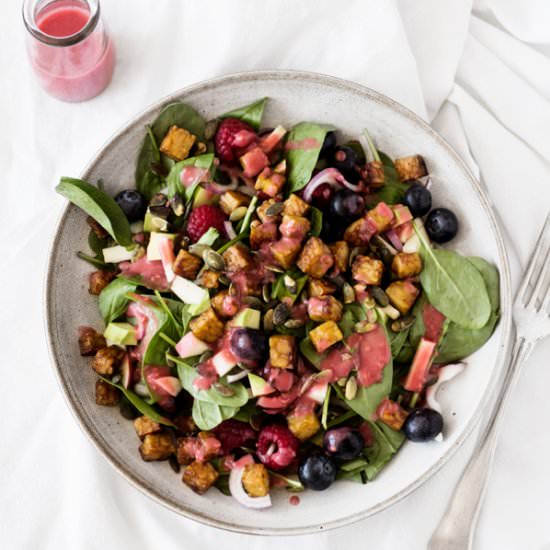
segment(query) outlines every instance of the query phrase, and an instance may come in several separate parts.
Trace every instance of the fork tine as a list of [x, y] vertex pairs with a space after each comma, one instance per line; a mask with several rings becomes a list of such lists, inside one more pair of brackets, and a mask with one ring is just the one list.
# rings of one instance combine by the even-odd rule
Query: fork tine
[[550, 288], [547, 288], [546, 295], [540, 309], [544, 312], [550, 315]]
[[546, 256], [541, 267], [538, 272], [536, 283], [533, 292], [529, 301], [529, 305], [536, 306], [537, 302], [541, 302], [545, 296], [547, 288], [547, 276], [550, 271], [550, 250], [548, 250], [548, 247], [541, 247], [542, 249], [546, 248]]
[[517, 293], [517, 300], [520, 300], [524, 305], [528, 300], [526, 294], [537, 263], [541, 255], [543, 247], [544, 237], [550, 226], [550, 212], [546, 218], [544, 225], [538, 238], [527, 270], [524, 276], [524, 279]]

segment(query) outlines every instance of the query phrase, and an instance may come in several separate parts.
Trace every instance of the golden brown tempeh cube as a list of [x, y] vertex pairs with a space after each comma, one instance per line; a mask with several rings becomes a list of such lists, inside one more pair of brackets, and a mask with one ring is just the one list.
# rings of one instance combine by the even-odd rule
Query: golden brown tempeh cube
[[111, 271], [102, 270], [98, 270], [93, 272], [89, 274], [89, 293], [93, 295], [99, 295], [102, 290], [115, 278], [115, 273]]
[[417, 275], [421, 272], [423, 267], [421, 258], [418, 252], [410, 253], [406, 253], [402, 252], [395, 255], [392, 262], [392, 270], [398, 278], [404, 278]]
[[321, 426], [320, 422], [315, 412], [303, 413], [291, 412], [287, 417], [287, 421], [289, 429], [299, 440], [304, 441], [310, 438], [318, 432]]
[[380, 285], [382, 278], [384, 267], [384, 265], [382, 261], [367, 256], [357, 255], [352, 266], [352, 273], [354, 278], [357, 282], [369, 285]]
[[112, 406], [117, 405], [120, 401], [121, 397], [121, 393], [119, 389], [106, 382], [100, 379], [96, 381], [95, 390], [95, 398], [96, 404], [104, 406]]
[[280, 220], [281, 214], [269, 216], [266, 213], [267, 209], [272, 205], [281, 201], [279, 201], [274, 198], [269, 198], [271, 199], [265, 200], [256, 210], [256, 214], [263, 224], [264, 223], [272, 221], [276, 222]]
[[202, 264], [202, 260], [187, 251], [182, 249], [179, 252], [173, 264], [173, 270], [175, 274], [190, 280], [194, 280]]
[[191, 330], [196, 337], [201, 340], [208, 343], [215, 343], [223, 334], [224, 328], [224, 324], [217, 316], [213, 309], [209, 307], [209, 309], [191, 320], [189, 325]]
[[162, 429], [160, 424], [146, 416], [140, 416], [134, 420], [134, 427], [139, 438], [142, 439], [147, 435], [159, 432]]
[[344, 240], [355, 246], [362, 246], [367, 244], [371, 238], [376, 232], [376, 227], [372, 221], [366, 216], [364, 216], [358, 220], [357, 220], [347, 227], [344, 234]]
[[343, 340], [343, 335], [337, 324], [333, 321], [327, 321], [325, 322], [309, 332], [309, 337], [315, 348], [320, 353], [322, 353], [334, 344], [342, 340]]
[[382, 162], [378, 161], [372, 161], [367, 163], [366, 167], [368, 176], [368, 183], [371, 188], [377, 189], [383, 186], [385, 182], [385, 177], [384, 168]]
[[261, 497], [266, 496], [269, 492], [269, 474], [266, 468], [263, 464], [256, 463], [246, 465], [243, 472], [242, 481], [243, 486], [247, 493], [252, 497]]
[[196, 141], [196, 137], [187, 130], [174, 125], [172, 125], [162, 141], [159, 149], [161, 152], [174, 160], [179, 161], [183, 160], [188, 157], [190, 151]]
[[410, 310], [419, 294], [418, 288], [409, 281], [406, 280], [402, 281], [396, 281], [391, 283], [386, 289], [386, 293], [390, 300], [391, 304], [399, 310], [401, 314], [405, 314]]
[[424, 158], [420, 155], [414, 155], [396, 159], [394, 162], [397, 173], [402, 181], [406, 181], [420, 178], [426, 176], [428, 173]]
[[257, 225], [251, 226], [250, 233], [250, 244], [251, 248], [256, 250], [259, 249], [264, 242], [272, 242], [276, 241], [278, 235], [278, 231], [277, 226], [275, 222], [267, 222], [263, 223], [258, 223]]
[[121, 348], [113, 345], [97, 350], [92, 363], [92, 369], [102, 376], [112, 376], [117, 371], [126, 352]]
[[250, 197], [241, 192], [235, 191], [227, 191], [221, 195], [219, 205], [225, 214], [229, 215], [237, 208], [241, 206], [247, 206], [250, 201]]
[[310, 205], [303, 200], [296, 194], [291, 194], [288, 199], [284, 201], [284, 205], [283, 214], [288, 215], [299, 216], [303, 216], [310, 210]]
[[307, 218], [299, 216], [287, 215], [285, 214], [279, 227], [279, 231], [283, 237], [298, 239], [302, 241], [305, 237], [310, 229], [310, 222]]
[[199, 280], [199, 284], [208, 289], [214, 289], [218, 288], [220, 284], [219, 282], [220, 272], [206, 269], [200, 273]]
[[270, 249], [272, 256], [280, 266], [286, 269], [292, 266], [301, 248], [301, 243], [299, 239], [294, 239], [283, 237], [272, 245]]
[[288, 335], [277, 335], [269, 337], [270, 360], [273, 367], [286, 369], [294, 367], [293, 366], [295, 351], [295, 337]]
[[315, 278], [322, 278], [326, 273], [334, 264], [334, 259], [331, 251], [327, 245], [322, 240], [317, 237], [310, 237], [303, 248], [297, 261], [298, 267], [305, 273]]
[[332, 251], [334, 258], [334, 267], [339, 273], [343, 273], [347, 270], [350, 251], [349, 244], [345, 240], [341, 240], [329, 245], [330, 250]]
[[342, 316], [343, 306], [337, 299], [332, 296], [326, 296], [322, 297], [310, 297], [307, 304], [308, 315], [312, 321], [327, 321], [331, 320], [337, 322], [341, 320]]
[[171, 434], [167, 433], [146, 434], [139, 448], [140, 455], [144, 461], [158, 461], [167, 459], [176, 452], [174, 440]]
[[90, 327], [81, 327], [78, 341], [79, 345], [80, 353], [83, 356], [89, 356], [94, 355], [102, 348], [106, 347], [106, 341], [103, 335], [99, 333]]
[[243, 245], [239, 243], [233, 245], [224, 252], [223, 255], [227, 271], [233, 272], [245, 269], [250, 266], [252, 261], [248, 249]]
[[195, 461], [186, 467], [183, 473], [182, 481], [195, 492], [202, 495], [215, 483], [219, 475], [217, 471], [209, 462], [203, 463]]
[[309, 297], [317, 297], [324, 296], [332, 294], [336, 291], [336, 286], [323, 279], [309, 279], [308, 284], [308, 293]]
[[281, 173], [276, 172], [267, 166], [258, 176], [255, 185], [255, 189], [270, 197], [274, 197], [281, 192], [286, 182], [286, 177]]

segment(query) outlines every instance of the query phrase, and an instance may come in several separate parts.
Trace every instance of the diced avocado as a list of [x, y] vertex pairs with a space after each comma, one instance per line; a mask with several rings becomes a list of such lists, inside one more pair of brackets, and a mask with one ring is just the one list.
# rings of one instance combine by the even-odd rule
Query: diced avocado
[[149, 209], [146, 212], [144, 220], [143, 229], [146, 232], [150, 232], [150, 233], [166, 231], [168, 228], [168, 221], [162, 217], [152, 214]]
[[203, 205], [212, 205], [216, 203], [219, 197], [215, 194], [201, 186], [196, 189], [193, 199], [193, 203], [192, 207], [196, 208]]
[[241, 311], [235, 317], [233, 321], [234, 326], [239, 327], [243, 327], [253, 329], [260, 329], [261, 312], [250, 308], [246, 308]]
[[106, 328], [104, 332], [104, 337], [109, 341], [117, 345], [137, 345], [136, 331], [136, 327], [135, 327], [129, 323], [123, 322], [111, 322]]
[[134, 257], [136, 249], [132, 248], [128, 249], [120, 245], [116, 245], [111, 247], [105, 248], [104, 247], [102, 251], [105, 263], [117, 263], [130, 260]]
[[161, 260], [161, 253], [159, 245], [162, 240], [166, 238], [173, 239], [177, 236], [174, 234], [153, 232], [150, 235], [149, 243], [147, 249], [147, 260], [150, 261]]
[[253, 396], [256, 397], [267, 395], [275, 391], [273, 387], [269, 384], [261, 377], [250, 372], [248, 375], [251, 391]]

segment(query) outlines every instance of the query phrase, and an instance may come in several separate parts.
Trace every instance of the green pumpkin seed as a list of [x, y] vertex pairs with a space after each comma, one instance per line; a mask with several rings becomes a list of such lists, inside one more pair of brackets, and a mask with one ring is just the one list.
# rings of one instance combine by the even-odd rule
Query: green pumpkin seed
[[373, 330], [374, 329], [376, 325], [372, 322], [366, 321], [360, 321], [355, 324], [354, 328], [357, 333], [367, 333]]
[[345, 388], [345, 398], [348, 400], [352, 400], [356, 397], [358, 388], [357, 381], [355, 377], [356, 376], [350, 376], [346, 383]]
[[377, 286], [372, 286], [371, 291], [372, 296], [378, 304], [382, 307], [386, 307], [389, 303], [389, 299], [387, 295], [384, 291], [384, 290]]
[[221, 395], [225, 397], [229, 397], [234, 395], [235, 393], [233, 389], [219, 382], [213, 384], [212, 388]]
[[243, 303], [254, 308], [261, 309], [264, 305], [263, 301], [258, 298], [259, 297], [251, 296], [244, 296], [242, 300]]
[[204, 137], [206, 140], [210, 140], [214, 138], [215, 134], [216, 134], [219, 123], [219, 119], [213, 119], [206, 122], [204, 130]]
[[134, 390], [136, 394], [142, 397], [149, 397], [149, 391], [147, 387], [144, 383], [140, 382], [139, 382], [134, 385]]
[[183, 215], [185, 210], [185, 206], [183, 200], [180, 195], [176, 194], [170, 202], [170, 205], [174, 214], [178, 217]]
[[269, 309], [264, 315], [263, 323], [263, 327], [265, 331], [271, 331], [274, 329], [274, 325], [273, 320], [274, 311], [273, 309]]
[[248, 208], [245, 206], [240, 206], [233, 210], [228, 219], [232, 222], [236, 221], [240, 221], [246, 215]]
[[202, 257], [207, 266], [212, 269], [216, 271], [222, 271], [225, 267], [225, 262], [222, 256], [218, 253], [211, 249], [206, 249], [203, 253]]
[[288, 319], [284, 324], [285, 327], [291, 329], [303, 327], [304, 323], [302, 320], [297, 319]]
[[291, 277], [289, 275], [285, 274], [283, 278], [283, 281], [287, 290], [290, 294], [296, 294], [297, 290], [297, 284], [295, 280]]
[[268, 207], [265, 212], [265, 215], [270, 217], [277, 216], [282, 212], [284, 208], [284, 204], [281, 202], [275, 202]]
[[121, 379], [121, 375], [117, 374], [118, 375], [113, 376], [111, 380], [113, 384], [117, 384], [119, 383]]
[[410, 328], [414, 324], [415, 320], [415, 316], [411, 314], [394, 321], [391, 323], [391, 327], [392, 331], [397, 332], [401, 332], [406, 330]]
[[231, 283], [230, 279], [223, 273], [218, 277], [218, 281], [221, 282], [219, 283], [225, 286], [229, 286]]
[[343, 286], [342, 289], [344, 301], [345, 304], [349, 304], [354, 302], [355, 300], [355, 292], [353, 288], [350, 284], [346, 282]]
[[270, 301], [271, 297], [271, 284], [267, 283], [263, 285], [262, 290], [262, 297], [264, 301], [264, 302], [268, 303]]
[[342, 275], [337, 275], [337, 276], [330, 278], [330, 282], [332, 282], [339, 289], [343, 287], [346, 282]]
[[290, 311], [287, 305], [283, 303], [279, 303], [275, 308], [273, 312], [273, 322], [275, 326], [279, 326], [286, 322], [290, 315]]
[[348, 262], [350, 267], [352, 265], [356, 256], [364, 253], [366, 248], [362, 247], [353, 247], [351, 251], [350, 252]]
[[168, 201], [168, 197], [165, 194], [161, 193], [156, 193], [151, 199], [149, 203], [151, 207], [165, 206]]
[[199, 359], [199, 363], [203, 363], [205, 362], [213, 356], [213, 352], [211, 350], [207, 350], [200, 355]]
[[206, 251], [211, 249], [208, 245], [196, 243], [189, 246], [188, 251], [192, 254], [202, 259]]
[[265, 266], [266, 269], [275, 273], [279, 273], [280, 274], [284, 273], [284, 270], [276, 266], [270, 265]]

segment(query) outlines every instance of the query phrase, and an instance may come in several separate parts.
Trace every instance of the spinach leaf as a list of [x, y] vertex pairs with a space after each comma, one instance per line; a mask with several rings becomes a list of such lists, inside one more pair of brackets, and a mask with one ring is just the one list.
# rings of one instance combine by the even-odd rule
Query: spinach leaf
[[325, 358], [326, 354], [321, 354], [317, 352], [312, 343], [308, 337], [301, 340], [299, 344], [300, 351], [303, 356], [313, 365], [320, 370], [321, 362]]
[[212, 247], [216, 241], [220, 236], [220, 234], [217, 229], [213, 227], [209, 227], [209, 228], [200, 238], [197, 244], [203, 244]]
[[[294, 302], [302, 291], [308, 279], [308, 275], [303, 274], [298, 268], [292, 268], [284, 274], [279, 275], [272, 288], [271, 295], [272, 299], [281, 301], [285, 298], [290, 298]], [[289, 292], [284, 282], [285, 275], [287, 275], [294, 279], [296, 283], [296, 292], [294, 293]]]
[[384, 169], [385, 184], [376, 192], [377, 199], [388, 204], [397, 204], [403, 202], [405, 193], [409, 186], [401, 181], [398, 175], [393, 162], [391, 158], [380, 150], [378, 153]]
[[168, 419], [164, 417], [154, 409], [151, 405], [147, 403], [132, 391], [123, 387], [122, 385], [114, 383], [108, 379], [101, 376], [99, 377], [109, 384], [119, 389], [132, 405], [143, 415], [160, 424], [175, 427], [175, 425]]
[[96, 255], [95, 259], [102, 261], [104, 261], [103, 253], [103, 249], [109, 247], [109, 237], [100, 239], [93, 230], [90, 230], [88, 238], [88, 246]]
[[364, 449], [364, 454], [369, 464], [365, 469], [368, 480], [372, 481], [379, 473], [397, 451], [404, 441], [404, 435], [400, 432], [393, 430], [380, 421], [375, 422], [368, 422], [375, 438], [374, 444]]
[[194, 422], [201, 430], [206, 431], [213, 429], [225, 420], [231, 418], [237, 414], [238, 408], [226, 406], [220, 406], [211, 402], [195, 399], [192, 408], [192, 414]]
[[484, 326], [487, 322], [491, 313], [491, 307], [483, 277], [473, 264], [464, 257], [453, 251], [442, 249], [432, 249], [423, 232], [419, 231], [415, 221], [414, 226], [421, 243], [420, 253], [423, 261], [424, 267], [420, 277], [423, 288], [431, 304], [444, 314], [448, 318], [466, 329], [478, 329]]
[[193, 182], [192, 184], [184, 188], [180, 178], [183, 167], [191, 166], [211, 170], [214, 162], [214, 155], [211, 153], [188, 158], [173, 165], [166, 179], [166, 183], [168, 188], [167, 194], [171, 198], [177, 194], [185, 196], [187, 202], [191, 197], [195, 188], [200, 182], [200, 181]]
[[110, 263], [108, 264], [103, 261], [97, 257], [93, 257], [80, 251], [76, 253], [76, 254], [79, 259], [85, 261], [91, 265], [100, 269], [105, 270], [114, 271], [114, 264]]
[[394, 332], [390, 329], [388, 332], [390, 343], [392, 355], [394, 358], [398, 357], [403, 347], [407, 341], [409, 329], [398, 332]]
[[295, 192], [305, 187], [310, 180], [314, 169], [318, 159], [321, 148], [328, 129], [321, 125], [309, 122], [302, 122], [293, 127], [289, 133], [286, 145], [287, 149], [286, 158], [288, 165], [288, 173], [289, 193]]
[[119, 317], [124, 314], [131, 300], [127, 296], [129, 292], [134, 292], [139, 284], [120, 277], [110, 282], [99, 294], [98, 305], [101, 314], [106, 325], [115, 320]]
[[234, 392], [232, 396], [223, 396], [214, 389], [202, 390], [197, 389], [194, 382], [198, 376], [197, 370], [185, 364], [185, 362], [177, 361], [177, 366], [178, 376], [185, 390], [195, 398], [195, 400], [205, 401], [219, 405], [240, 408], [248, 402], [248, 393], [243, 384], [239, 382], [231, 384], [227, 384], [222, 380], [220, 381]]
[[173, 340], [178, 340], [180, 335], [179, 328], [173, 324], [169, 315], [159, 306], [150, 307], [157, 319], [157, 329], [152, 336], [144, 352], [142, 363], [144, 365], [166, 365], [166, 354], [172, 345], [162, 338], [161, 333]]
[[323, 225], [323, 215], [322, 211], [315, 207], [311, 207], [311, 227], [310, 231], [311, 235], [318, 237], [321, 233]]
[[187, 129], [199, 139], [203, 139], [205, 122], [197, 112], [189, 106], [180, 102], [175, 102], [164, 107], [146, 135], [137, 160], [135, 175], [137, 189], [149, 199], [163, 188], [165, 184], [162, 177], [155, 173], [152, 169], [152, 165], [160, 160], [160, 155], [158, 146], [172, 125]]
[[56, 191], [77, 206], [83, 210], [102, 226], [113, 238], [117, 243], [123, 246], [130, 246], [132, 243], [132, 235], [129, 222], [127, 218], [122, 210], [112, 197], [85, 181], [73, 178], [62, 177], [59, 183], [56, 187]]
[[240, 408], [234, 418], [239, 421], [249, 423], [251, 419], [254, 415], [260, 414], [260, 410], [257, 408], [256, 403], [252, 401], [248, 401], [244, 406]]
[[492, 265], [480, 258], [467, 258], [480, 272], [484, 280], [491, 305], [491, 313], [488, 321], [481, 329], [473, 330], [466, 329], [452, 322], [449, 323], [445, 332], [438, 345], [435, 363], [447, 363], [456, 361], [464, 358], [470, 355], [483, 346], [492, 334], [500, 316], [499, 309], [500, 302], [499, 295], [499, 277], [498, 270]]
[[264, 97], [248, 105], [236, 109], [224, 114], [219, 118], [237, 118], [248, 124], [257, 131], [260, 129], [262, 121], [264, 109], [268, 98]]
[[365, 313], [362, 307], [358, 304], [348, 304], [344, 306], [342, 318], [339, 324], [339, 326], [343, 334], [344, 338], [346, 338], [352, 334], [355, 330], [355, 324], [366, 319]]

